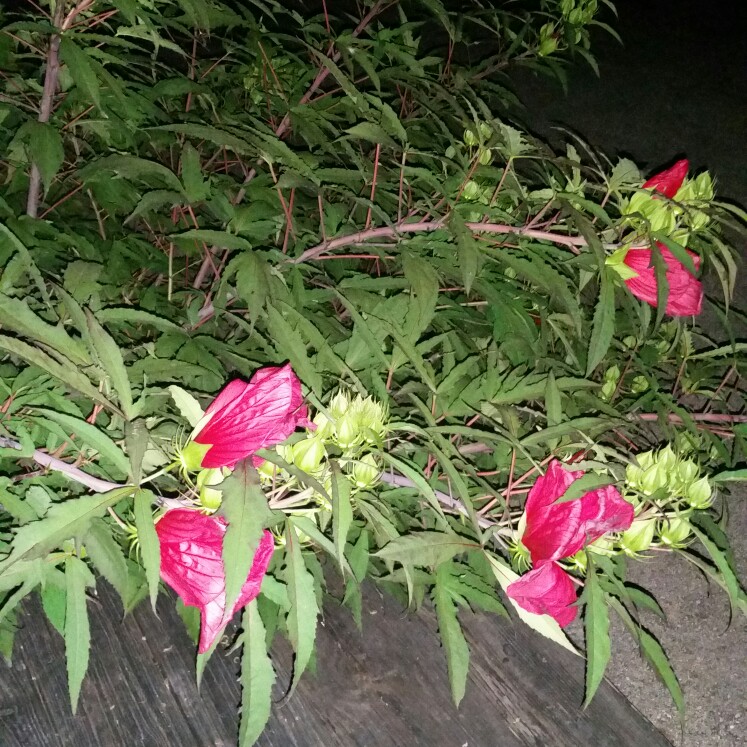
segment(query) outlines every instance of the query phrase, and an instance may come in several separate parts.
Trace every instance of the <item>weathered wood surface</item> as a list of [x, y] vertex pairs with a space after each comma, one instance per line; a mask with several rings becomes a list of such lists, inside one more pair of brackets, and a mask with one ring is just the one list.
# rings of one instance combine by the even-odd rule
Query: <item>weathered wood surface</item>
[[[396, 602], [369, 589], [364, 610], [364, 634], [358, 632], [348, 612], [328, 603], [318, 639], [318, 676], [305, 675], [295, 693], [283, 707], [275, 707], [273, 717], [259, 744], [265, 747], [526, 747], [667, 747], [671, 744], [606, 682], [587, 711], [580, 708], [583, 692], [583, 660], [544, 640], [521, 625], [481, 616], [462, 616], [472, 652], [472, 665], [466, 696], [459, 710], [453, 706], [433, 615], [426, 610], [415, 616], [405, 616]], [[5, 747], [228, 747], [235, 744], [236, 708], [239, 692], [235, 677], [238, 659], [217, 652], [208, 666], [199, 695], [194, 684], [193, 649], [168, 597], [158, 601], [159, 620], [145, 603], [123, 622], [115, 594], [101, 581], [98, 600], [90, 605], [92, 622], [91, 667], [83, 688], [77, 717], [71, 715], [68, 702], [63, 641], [42, 617], [38, 603], [29, 603], [21, 621], [13, 667], [0, 666], [0, 746]], [[275, 656], [281, 684], [287, 683], [290, 653], [282, 648]]]

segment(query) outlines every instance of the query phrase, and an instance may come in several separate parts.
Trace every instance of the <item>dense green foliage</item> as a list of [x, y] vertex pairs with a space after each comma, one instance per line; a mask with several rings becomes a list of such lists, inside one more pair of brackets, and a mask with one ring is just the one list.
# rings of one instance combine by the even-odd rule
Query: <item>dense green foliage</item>
[[[562, 78], [565, 62], [588, 53], [597, 0], [550, 0], [448, 10], [439, 1], [359, 3], [358, 15], [282, 3], [194, 0], [59, 0], [0, 17], [0, 331], [3, 457], [0, 484], [0, 647], [11, 656], [16, 608], [26, 595], [39, 591], [50, 620], [65, 637], [73, 706], [89, 659], [85, 595], [99, 573], [119, 591], [126, 611], [158, 589], [158, 548], [150, 508], [195, 498], [172, 472], [143, 480], [171, 461], [175, 444], [186, 440], [190, 392], [204, 404], [230, 378], [288, 360], [302, 381], [313, 411], [324, 411], [338, 388], [385, 402], [391, 417], [386, 438], [369, 451], [389, 479], [348, 481], [343, 448], [330, 447], [323, 484], [288, 463], [288, 451], [266, 455], [285, 469], [288, 487], [258, 511], [256, 491], [232, 491], [225, 506], [247, 505], [282, 541], [261, 596], [244, 613], [242, 682], [246, 683], [241, 742], [249, 745], [265, 725], [273, 676], [263, 640], [287, 634], [296, 650], [296, 679], [310, 662], [326, 567], [343, 575], [345, 604], [360, 615], [360, 581], [370, 576], [417, 607], [429, 594], [435, 603], [456, 700], [464, 693], [468, 650], [458, 623], [459, 606], [503, 612], [497, 588], [522, 569], [514, 534], [526, 490], [547, 456], [576, 457], [580, 467], [622, 484], [632, 455], [665, 441], [721, 484], [744, 475], [747, 426], [741, 422], [745, 344], [714, 345], [690, 319], [670, 320], [631, 296], [608, 258], [636, 235], [640, 246], [656, 238], [683, 259], [685, 242], [718, 281], [725, 299], [710, 302], [716, 316], [727, 323], [736, 267], [722, 229], [739, 221], [738, 211], [695, 194], [663, 228], [629, 206], [644, 179], [631, 161], [609, 162], [578, 145], [556, 154], [509, 124], [511, 66], [529, 65]], [[657, 603], [624, 581], [628, 556], [620, 547], [576, 568], [591, 579], [586, 592], [590, 696], [606, 666], [608, 608], [622, 615], [679, 703], [682, 697], [660, 645], [639, 625], [637, 610]], [[694, 527], [672, 543], [727, 590], [734, 606], [746, 609], [717, 512], [706, 499], [696, 512], [676, 508]], [[40, 469], [46, 453], [108, 483], [82, 482], [68, 471]], [[645, 509], [666, 528], [666, 495], [655, 491]], [[693, 532], [703, 541], [703, 553], [686, 546]], [[655, 260], [665, 296], [664, 267]]]

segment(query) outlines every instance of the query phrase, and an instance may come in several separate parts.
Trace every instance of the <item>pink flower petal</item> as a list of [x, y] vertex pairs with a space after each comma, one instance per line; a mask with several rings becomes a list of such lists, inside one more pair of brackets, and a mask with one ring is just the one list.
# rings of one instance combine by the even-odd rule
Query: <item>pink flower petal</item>
[[269, 531], [264, 532], [257, 549], [246, 581], [230, 616], [225, 616], [225, 577], [222, 556], [222, 544], [227, 525], [222, 517], [204, 515], [197, 510], [177, 508], [166, 512], [156, 524], [156, 531], [159, 537], [161, 556], [161, 577], [180, 597], [185, 605], [197, 607], [201, 613], [200, 653], [207, 651], [222, 632], [230, 618], [259, 594], [262, 582], [274, 550], [274, 539]]
[[506, 588], [507, 596], [513, 600], [526, 611], [536, 614], [548, 614], [556, 620], [562, 628], [573, 622], [577, 614], [577, 608], [573, 606], [576, 601], [576, 589], [569, 575], [562, 570], [556, 563], [548, 563], [539, 568], [535, 569], [525, 574]]
[[674, 197], [682, 185], [687, 175], [689, 168], [689, 161], [686, 159], [682, 159], [669, 168], [653, 176], [643, 184], [643, 189], [652, 189], [670, 199]]
[[290, 366], [266, 367], [257, 371], [248, 383], [237, 380], [231, 381], [219, 394], [205, 412], [212, 416], [194, 437], [194, 441], [211, 447], [203, 458], [201, 466], [205, 468], [234, 467], [237, 462], [250, 456], [260, 449], [270, 447], [282, 442], [299, 426], [308, 427], [307, 410], [304, 404], [300, 383]]
[[[702, 310], [703, 291], [701, 282], [690, 273], [665, 245], [656, 242], [666, 266], [666, 278], [669, 285], [666, 313], [671, 316], [683, 316], [698, 315]], [[658, 304], [656, 274], [651, 262], [652, 250], [645, 248], [631, 248], [625, 256], [624, 263], [637, 273], [637, 277], [627, 279], [625, 283], [635, 297], [654, 307]], [[697, 270], [700, 266], [700, 256], [687, 250]]]
[[526, 528], [521, 541], [529, 551], [536, 569], [549, 562], [572, 556], [587, 544], [594, 541], [608, 532], [626, 530], [633, 521], [633, 506], [624, 500], [616, 488], [608, 486], [591, 491], [577, 499], [560, 503], [555, 502], [573, 482], [583, 476], [583, 471], [566, 471], [558, 460], [553, 460], [548, 466], [546, 474], [538, 478], [529, 493], [525, 508]]

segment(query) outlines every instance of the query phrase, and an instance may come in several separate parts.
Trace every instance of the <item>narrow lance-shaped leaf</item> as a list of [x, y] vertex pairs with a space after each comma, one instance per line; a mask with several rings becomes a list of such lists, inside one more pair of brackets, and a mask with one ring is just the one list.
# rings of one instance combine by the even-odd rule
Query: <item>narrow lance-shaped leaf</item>
[[88, 309], [86, 313], [89, 337], [101, 364], [111, 380], [112, 385], [118, 396], [121, 407], [126, 419], [131, 419], [133, 406], [131, 389], [129, 380], [120, 348], [111, 336], [101, 325]]
[[82, 682], [88, 669], [90, 642], [90, 633], [86, 602], [86, 587], [93, 585], [93, 577], [84, 562], [76, 556], [69, 556], [65, 562], [66, 597], [65, 624], [64, 629], [69, 693], [72, 711], [76, 712]]
[[385, 560], [394, 560], [406, 565], [431, 566], [435, 567], [461, 553], [479, 548], [479, 543], [459, 536], [460, 535], [433, 531], [421, 531], [395, 538], [377, 552], [376, 556]]
[[350, 495], [351, 489], [350, 482], [341, 471], [337, 462], [332, 464], [332, 501], [333, 523], [333, 535], [337, 559], [344, 574], [345, 564], [344, 551], [348, 533], [353, 517]]
[[97, 571], [114, 587], [125, 605], [128, 589], [128, 566], [121, 545], [115, 540], [110, 527], [103, 519], [94, 519], [84, 539], [84, 544], [87, 554]]
[[614, 286], [607, 271], [600, 274], [600, 292], [594, 315], [587, 359], [586, 375], [589, 376], [594, 370], [605, 358], [613, 337], [615, 324]]
[[139, 550], [145, 570], [151, 604], [154, 612], [157, 598], [160, 575], [160, 545], [158, 536], [155, 529], [152, 508], [155, 497], [152, 491], [140, 489], [135, 493], [134, 506], [134, 513], [138, 539]]
[[266, 645], [266, 631], [258, 610], [258, 605], [256, 599], [250, 602], [245, 609], [242, 624], [243, 630], [241, 638], [242, 652], [240, 681], [242, 690], [238, 747], [248, 747], [254, 744], [261, 734], [270, 716], [272, 687], [275, 680], [275, 674]]
[[586, 603], [584, 620], [585, 628], [586, 652], [586, 681], [584, 707], [588, 706], [591, 701], [603, 678], [611, 654], [609, 632], [609, 616], [604, 593], [598, 580], [595, 567], [589, 562], [584, 593]]
[[222, 511], [228, 523], [228, 527], [224, 536], [222, 555], [225, 572], [226, 616], [230, 618], [235, 604], [247, 579], [264, 528], [271, 520], [272, 514], [260, 485], [258, 473], [251, 464], [251, 460], [247, 459], [239, 463], [233, 472], [220, 486], [223, 493]]
[[287, 519], [285, 532], [286, 544], [284, 579], [287, 585], [290, 604], [287, 620], [288, 634], [295, 653], [293, 677], [290, 691], [294, 691], [301, 675], [307, 667], [312, 655], [316, 633], [317, 617], [319, 611], [314, 586], [314, 578], [306, 567], [301, 549], [299, 538], [292, 519]]
[[450, 576], [448, 570], [448, 564], [443, 564], [438, 568], [433, 595], [436, 608], [440, 638], [446, 655], [449, 678], [454, 702], [458, 706], [465, 694], [467, 677], [469, 665], [469, 648], [458, 620], [456, 606], [449, 590]]

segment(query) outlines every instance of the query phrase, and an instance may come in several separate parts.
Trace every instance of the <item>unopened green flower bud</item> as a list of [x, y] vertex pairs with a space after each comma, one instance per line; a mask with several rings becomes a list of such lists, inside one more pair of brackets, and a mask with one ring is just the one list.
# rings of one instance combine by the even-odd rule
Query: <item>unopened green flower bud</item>
[[637, 394], [645, 392], [649, 389], [649, 383], [646, 377], [642, 375], [636, 375], [633, 379], [631, 383], [630, 389], [633, 394]]
[[653, 542], [656, 526], [656, 520], [652, 518], [647, 519], [641, 519], [634, 521], [630, 528], [621, 534], [620, 544], [624, 552], [628, 555], [634, 555], [642, 552], [648, 549]]
[[201, 467], [203, 458], [211, 447], [210, 444], [200, 444], [194, 441], [190, 441], [177, 455], [180, 463], [183, 469], [188, 472], [197, 472]]
[[492, 135], [493, 131], [491, 127], [485, 122], [480, 122], [479, 127], [480, 134], [483, 140], [487, 141]]
[[350, 405], [350, 397], [346, 392], [341, 390], [336, 393], [335, 395], [330, 401], [327, 408], [330, 415], [333, 420], [336, 421], [346, 413]]
[[586, 551], [582, 549], [567, 559], [571, 566], [571, 570], [575, 570], [582, 574], [586, 573], [588, 562]]
[[545, 24], [540, 31], [540, 43], [538, 49], [538, 55], [541, 57], [548, 56], [557, 50], [558, 44], [557, 38], [553, 35], [554, 29], [554, 24]]
[[326, 454], [325, 448], [323, 443], [318, 437], [314, 436], [298, 442], [293, 445], [292, 458], [293, 464], [306, 473], [312, 473], [318, 470]]
[[668, 474], [673, 474], [677, 466], [677, 457], [669, 444], [664, 449], [660, 450], [655, 459], [658, 465]]
[[464, 130], [463, 137], [463, 141], [467, 146], [474, 147], [478, 142], [477, 136], [473, 130], [469, 128]]
[[691, 536], [691, 527], [687, 519], [678, 517], [664, 519], [660, 522], [659, 533], [659, 538], [662, 543], [672, 548], [684, 547], [687, 543], [687, 539]]
[[334, 433], [334, 424], [324, 413], [318, 412], [313, 419], [313, 423], [316, 425], [316, 429], [313, 431], [313, 435], [321, 441], [325, 441], [333, 437]]
[[361, 436], [352, 412], [348, 412], [337, 420], [335, 425], [336, 439], [338, 445], [344, 450], [350, 449], [359, 444], [361, 440]]
[[225, 477], [224, 473], [222, 469], [207, 469], [202, 471], [197, 475], [196, 486], [199, 491], [199, 498], [201, 505], [205, 508], [213, 511], [218, 509], [221, 505], [222, 501], [222, 490], [217, 487], [224, 481]]
[[479, 185], [474, 181], [470, 179], [465, 185], [462, 191], [462, 195], [466, 200], [471, 201], [475, 201], [479, 199], [481, 192]]
[[644, 470], [640, 478], [640, 489], [647, 495], [651, 495], [667, 486], [668, 480], [668, 476], [666, 470], [658, 463]]
[[492, 152], [490, 148], [480, 148], [478, 155], [478, 161], [481, 165], [485, 166], [489, 165], [492, 161]]
[[367, 453], [353, 463], [351, 471], [354, 483], [359, 488], [364, 489], [372, 487], [377, 483], [382, 470], [377, 463], [373, 454]]
[[374, 445], [380, 445], [387, 432], [388, 408], [384, 405], [371, 397], [363, 398], [357, 397], [352, 403], [350, 411], [353, 415], [355, 424], [362, 438], [368, 443]]
[[706, 509], [712, 504], [713, 498], [712, 489], [708, 478], [704, 476], [698, 480], [689, 485], [685, 495], [687, 502], [692, 508], [700, 510]]
[[682, 496], [698, 476], [699, 469], [696, 463], [688, 459], [680, 461], [677, 467], [676, 474], [677, 493]]

